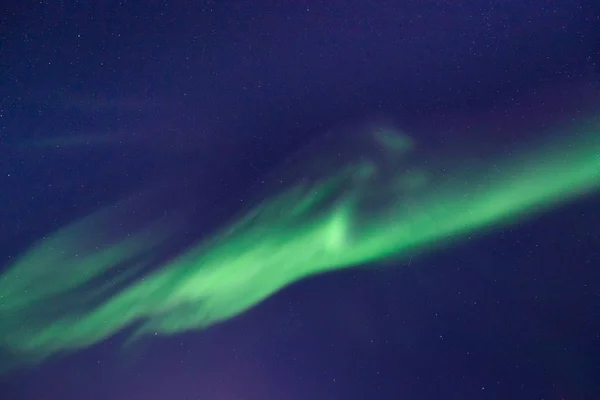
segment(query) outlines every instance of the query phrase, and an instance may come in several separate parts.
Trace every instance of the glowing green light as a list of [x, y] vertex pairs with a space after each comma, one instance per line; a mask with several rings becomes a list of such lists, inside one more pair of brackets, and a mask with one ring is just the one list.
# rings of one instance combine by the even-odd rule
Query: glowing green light
[[164, 221], [155, 221], [127, 237], [107, 243], [106, 233], [119, 223], [119, 215], [108, 209], [77, 222], [40, 241], [13, 263], [0, 278], [0, 345], [19, 362], [38, 362], [55, 353], [90, 346], [135, 323], [139, 324], [138, 335], [147, 332], [166, 334], [201, 328], [238, 315], [285, 286], [307, 276], [393, 257], [406, 257], [450, 243], [474, 232], [514, 222], [596, 189], [600, 186], [600, 129], [595, 125], [589, 125], [561, 138], [557, 137], [529, 150], [516, 148], [513, 152], [482, 162], [468, 161], [472, 153], [447, 154], [429, 158], [410, 140], [387, 127], [369, 130], [360, 140], [347, 136], [317, 144], [306, 151], [310, 158], [287, 166], [271, 179], [277, 189], [220, 231], [141, 278], [107, 283], [100, 278], [116, 266], [151, 264], [155, 250], [165, 246], [174, 229]]

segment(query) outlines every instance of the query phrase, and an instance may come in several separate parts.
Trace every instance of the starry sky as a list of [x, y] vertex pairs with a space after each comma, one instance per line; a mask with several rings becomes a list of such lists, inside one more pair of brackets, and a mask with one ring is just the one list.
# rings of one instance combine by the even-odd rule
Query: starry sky
[[[270, 171], [302, 146], [338, 124], [376, 114], [393, 115], [403, 129], [427, 145], [438, 146], [475, 142], [488, 147], [534, 140], [538, 130], [597, 113], [600, 88], [600, 16], [592, 0], [550, 2], [543, 0], [369, 1], [106, 1], [100, 2], [66, 1], [9, 2], [0, 11], [0, 268], [42, 236], [99, 205], [107, 204], [146, 181], [183, 184], [188, 202], [204, 201], [215, 225], [229, 211], [218, 208], [222, 201], [234, 202], [243, 197], [249, 183]], [[299, 282], [237, 318], [204, 331], [145, 341], [126, 355], [121, 351], [119, 335], [98, 345], [0, 379], [0, 393], [12, 400], [97, 399], [200, 399], [204, 400], [303, 399], [600, 399], [600, 274], [598, 197], [591, 196], [519, 226], [471, 239], [457, 247], [416, 258], [403, 268], [349, 270]]]

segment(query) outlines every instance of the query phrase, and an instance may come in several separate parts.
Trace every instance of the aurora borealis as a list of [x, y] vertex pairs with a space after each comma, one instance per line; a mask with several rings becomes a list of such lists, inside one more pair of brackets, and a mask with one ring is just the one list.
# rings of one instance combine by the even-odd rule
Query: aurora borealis
[[[136, 328], [132, 339], [143, 334], [163, 335], [204, 328], [242, 313], [283, 288], [303, 278], [343, 268], [369, 265], [387, 258], [402, 259], [449, 245], [469, 235], [525, 219], [600, 188], [600, 128], [593, 118], [590, 123], [566, 127], [527, 147], [518, 144], [483, 161], [469, 148], [432, 152], [419, 147], [419, 141], [391, 126], [380, 123], [336, 131], [307, 147], [265, 179], [266, 185], [257, 185], [256, 201], [210, 236], [164, 261], [154, 255], [169, 246], [174, 235], [194, 220], [163, 218], [147, 222], [133, 232], [119, 232], [120, 208], [140, 206], [140, 202], [122, 202], [70, 223], [37, 242], [10, 264], [0, 276], [0, 345], [10, 358], [4, 369], [38, 363], [55, 354], [91, 346], [130, 326]], [[128, 272], [110, 275], [115, 268]]]

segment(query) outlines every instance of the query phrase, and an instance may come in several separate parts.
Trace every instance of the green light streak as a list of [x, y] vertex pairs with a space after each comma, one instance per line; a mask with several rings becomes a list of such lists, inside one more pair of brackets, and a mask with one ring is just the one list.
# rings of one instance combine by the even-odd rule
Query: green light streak
[[[513, 149], [512, 153], [482, 162], [468, 161], [476, 155], [469, 152], [431, 156], [419, 151], [416, 144], [388, 127], [372, 129], [358, 140], [354, 134], [315, 145], [305, 152], [310, 156], [284, 168], [271, 182], [280, 187], [220, 231], [174, 258], [143, 278], [99, 283], [103, 275], [118, 267], [151, 264], [156, 250], [165, 247], [176, 228], [162, 220], [152, 222], [128, 236], [107, 243], [107, 236], [119, 223], [121, 216], [109, 208], [77, 222], [40, 241], [8, 267], [0, 278], [0, 345], [15, 364], [5, 365], [5, 370], [21, 363], [37, 363], [56, 353], [90, 346], [135, 323], [138, 333], [169, 334], [206, 327], [240, 314], [292, 282], [324, 272], [361, 265], [392, 257], [402, 258], [450, 244], [470, 234], [516, 222], [597, 189], [600, 185], [600, 128], [596, 125], [589, 125], [561, 138], [555, 138], [530, 149]], [[288, 179], [295, 171], [300, 179]]]

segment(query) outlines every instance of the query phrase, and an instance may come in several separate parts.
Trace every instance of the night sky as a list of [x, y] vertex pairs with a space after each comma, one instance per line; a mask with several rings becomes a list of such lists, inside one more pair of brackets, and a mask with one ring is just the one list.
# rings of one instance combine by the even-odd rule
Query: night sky
[[[174, 186], [185, 204], [197, 204], [191, 241], [220, 225], [246, 197], [251, 183], [269, 173], [304, 145], [336, 126], [375, 115], [389, 115], [425, 147], [473, 145], [486, 149], [533, 141], [545, 129], [598, 115], [600, 100], [600, 17], [593, 0], [414, 1], [183, 1], [9, 2], [0, 9], [0, 271], [32, 243], [57, 228], [150, 183]], [[400, 265], [382, 264], [321, 275], [295, 283], [244, 314], [205, 330], [147, 339], [125, 352], [121, 333], [97, 345], [48, 360], [39, 366], [0, 377], [0, 398], [8, 400], [127, 399], [235, 400], [366, 399], [600, 399], [600, 197], [593, 194], [523, 223], [472, 237], [451, 247], [417, 257]]]

